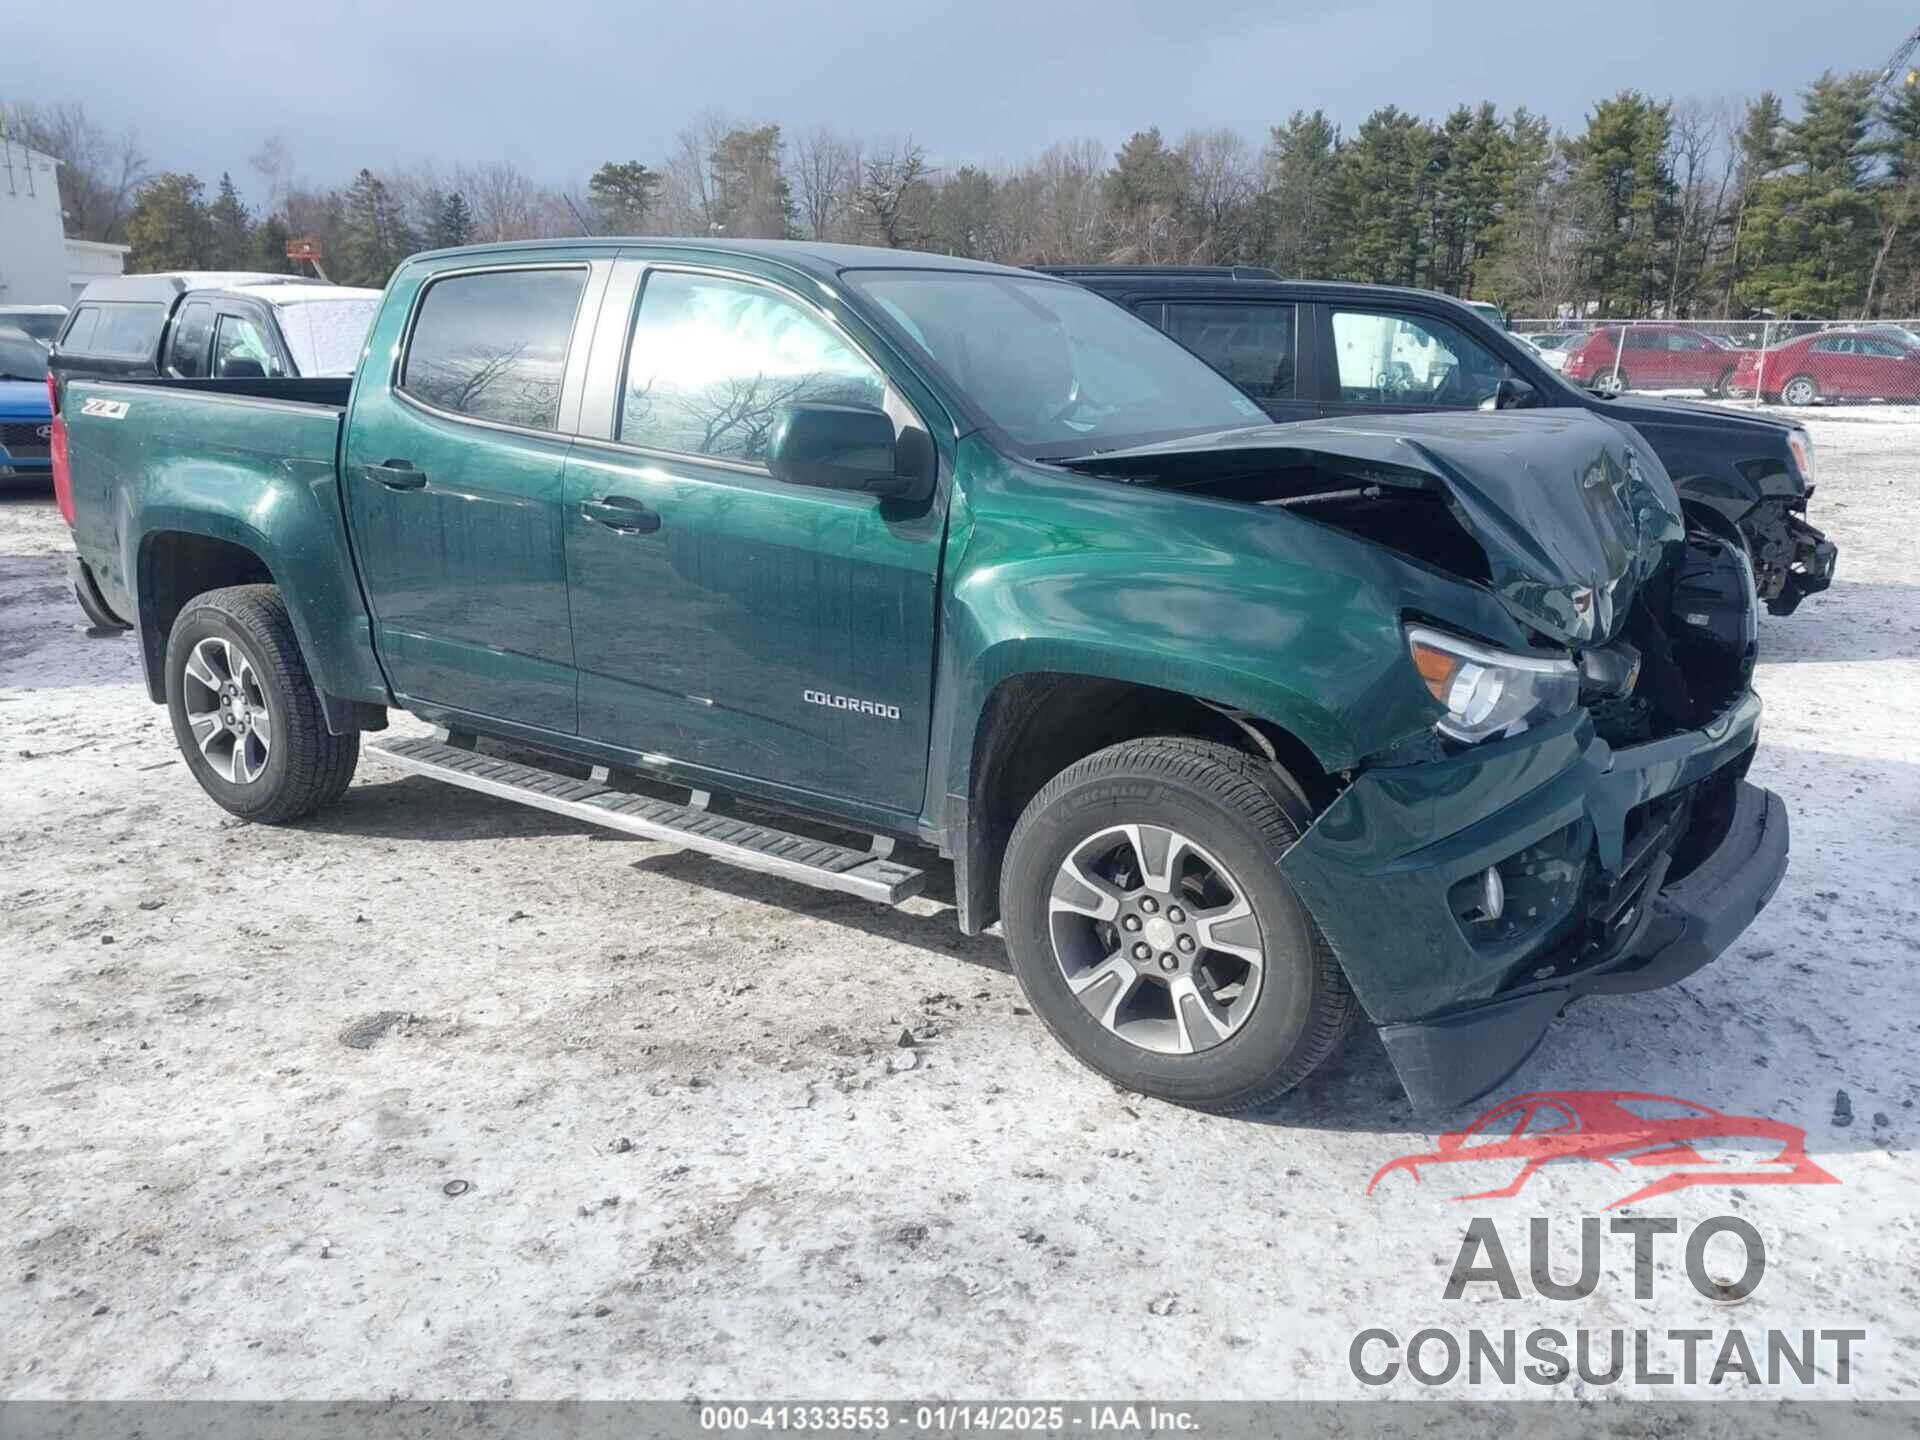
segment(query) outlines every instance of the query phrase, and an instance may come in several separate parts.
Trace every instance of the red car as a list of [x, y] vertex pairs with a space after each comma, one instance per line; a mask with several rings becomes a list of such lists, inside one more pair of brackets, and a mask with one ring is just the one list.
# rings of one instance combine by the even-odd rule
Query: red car
[[1920, 398], [1920, 351], [1904, 344], [1891, 333], [1835, 330], [1807, 335], [1760, 352], [1742, 353], [1730, 386], [1735, 393], [1751, 394], [1760, 389], [1765, 399], [1802, 407], [1823, 400], [1875, 399], [1913, 401]]
[[1574, 383], [1609, 395], [1624, 390], [1703, 390], [1714, 396], [1725, 390], [1741, 357], [1712, 337], [1682, 325], [1609, 325], [1567, 347], [1567, 363], [1561, 373]]
[[[1760, 1117], [1727, 1115], [1697, 1103], [1657, 1094], [1617, 1091], [1534, 1092], [1510, 1099], [1485, 1112], [1464, 1130], [1443, 1134], [1433, 1152], [1400, 1157], [1379, 1168], [1368, 1185], [1368, 1194], [1391, 1172], [1406, 1171], [1418, 1182], [1422, 1168], [1461, 1163], [1488, 1163], [1507, 1183], [1451, 1198], [1472, 1201], [1515, 1196], [1540, 1167], [1556, 1161], [1589, 1160], [1610, 1170], [1664, 1168], [1670, 1172], [1609, 1203], [1608, 1209], [1638, 1203], [1678, 1189], [1711, 1184], [1837, 1184], [1838, 1179], [1806, 1157], [1804, 1129]], [[1727, 1159], [1701, 1154], [1702, 1147], [1726, 1151]]]

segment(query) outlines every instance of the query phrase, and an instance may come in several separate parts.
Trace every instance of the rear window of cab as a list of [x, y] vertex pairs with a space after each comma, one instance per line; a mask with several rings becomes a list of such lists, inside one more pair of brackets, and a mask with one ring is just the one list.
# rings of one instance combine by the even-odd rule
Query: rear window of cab
[[153, 354], [165, 322], [168, 307], [154, 302], [96, 302], [79, 305], [59, 342], [59, 348], [66, 352], [130, 358], [147, 358]]

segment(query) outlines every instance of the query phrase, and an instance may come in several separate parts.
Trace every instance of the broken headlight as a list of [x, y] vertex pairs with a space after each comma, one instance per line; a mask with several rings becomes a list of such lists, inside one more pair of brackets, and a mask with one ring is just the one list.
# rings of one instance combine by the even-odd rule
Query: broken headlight
[[1803, 482], [1811, 489], [1814, 482], [1814, 458], [1813, 443], [1807, 430], [1796, 428], [1788, 433], [1788, 446]]
[[1513, 734], [1571, 711], [1579, 701], [1579, 671], [1569, 658], [1549, 658], [1494, 649], [1436, 630], [1414, 625], [1406, 633], [1412, 660], [1426, 688], [1447, 710], [1435, 726], [1442, 735], [1469, 744]]

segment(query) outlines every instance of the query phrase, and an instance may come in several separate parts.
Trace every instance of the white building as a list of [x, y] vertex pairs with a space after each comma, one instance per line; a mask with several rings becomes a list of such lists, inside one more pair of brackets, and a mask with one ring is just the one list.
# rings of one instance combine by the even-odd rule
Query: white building
[[129, 246], [66, 239], [58, 192], [56, 160], [0, 136], [0, 305], [70, 304], [84, 286], [97, 278], [122, 274]]

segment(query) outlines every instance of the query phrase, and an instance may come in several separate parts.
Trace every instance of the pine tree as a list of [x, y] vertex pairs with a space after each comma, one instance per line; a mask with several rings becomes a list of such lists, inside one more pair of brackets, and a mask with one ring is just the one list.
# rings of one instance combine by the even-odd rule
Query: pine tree
[[720, 138], [709, 158], [709, 175], [712, 197], [709, 224], [717, 233], [744, 238], [785, 238], [794, 233], [796, 210], [789, 185], [783, 173], [784, 140], [778, 123], [759, 127], [733, 129]]
[[1860, 306], [1867, 290], [1879, 243], [1876, 206], [1866, 184], [1874, 156], [1869, 133], [1874, 76], [1864, 73], [1838, 78], [1829, 71], [1803, 92], [1803, 116], [1785, 127], [1779, 149], [1784, 168], [1759, 180], [1747, 209], [1747, 226], [1755, 262], [1746, 289], [1755, 301], [1782, 313], [1831, 316]]
[[1552, 315], [1574, 298], [1579, 258], [1569, 217], [1572, 203], [1566, 145], [1555, 137], [1549, 121], [1522, 108], [1514, 111], [1506, 126], [1507, 150], [1498, 218], [1486, 241], [1488, 259], [1481, 271], [1489, 282], [1490, 291], [1513, 314]]
[[267, 216], [255, 227], [252, 237], [252, 247], [246, 268], [280, 274], [295, 273], [297, 266], [286, 256], [286, 249], [292, 235], [284, 217], [276, 214]]
[[1290, 278], [1326, 278], [1332, 276], [1330, 203], [1340, 132], [1319, 109], [1310, 114], [1295, 110], [1284, 126], [1271, 127], [1266, 155], [1266, 191], [1261, 208], [1262, 255], [1266, 262]]
[[389, 187], [369, 170], [361, 169], [345, 197], [345, 223], [339, 267], [333, 278], [343, 284], [383, 287], [396, 266], [417, 247]]
[[126, 230], [131, 249], [127, 268], [131, 273], [210, 268], [213, 252], [212, 226], [202, 181], [191, 175], [171, 172], [160, 174], [142, 188]]
[[248, 268], [255, 250], [252, 219], [239, 197], [229, 173], [222, 172], [217, 195], [209, 210], [212, 264], [217, 268], [238, 270]]
[[1427, 284], [1451, 294], [1474, 295], [1477, 268], [1490, 248], [1512, 162], [1512, 140], [1491, 101], [1476, 106], [1458, 105], [1432, 133], [1432, 154], [1427, 168], [1430, 191], [1430, 233]]
[[472, 243], [474, 224], [471, 210], [461, 191], [455, 190], [441, 199], [432, 214], [427, 241], [434, 248], [458, 247]]
[[588, 181], [588, 198], [600, 234], [644, 234], [649, 229], [649, 219], [658, 198], [662, 177], [640, 161], [605, 162]]
[[1411, 285], [1423, 283], [1429, 240], [1435, 131], [1417, 117], [1390, 104], [1367, 117], [1351, 141], [1340, 148], [1331, 195], [1336, 239], [1335, 268], [1339, 277], [1366, 282]]
[[1187, 261], [1198, 237], [1185, 208], [1190, 179], [1183, 156], [1167, 147], [1157, 127], [1133, 134], [1121, 148], [1105, 181], [1115, 244], [1114, 259], [1134, 263]]
[[1669, 256], [1673, 217], [1672, 180], [1666, 155], [1671, 123], [1671, 107], [1629, 89], [1596, 105], [1581, 136], [1567, 146], [1574, 169], [1574, 193], [1583, 240], [1581, 262], [1585, 289], [1605, 315], [1644, 314], [1667, 293], [1660, 268]]
[[1738, 197], [1732, 219], [1733, 231], [1724, 263], [1723, 312], [1729, 316], [1741, 315], [1747, 307], [1737, 298], [1744, 277], [1752, 268], [1752, 248], [1747, 243], [1748, 206], [1760, 191], [1761, 181], [1780, 165], [1780, 141], [1785, 122], [1782, 104], [1772, 91], [1764, 91], [1748, 106], [1741, 129], [1735, 139], [1735, 182]]

